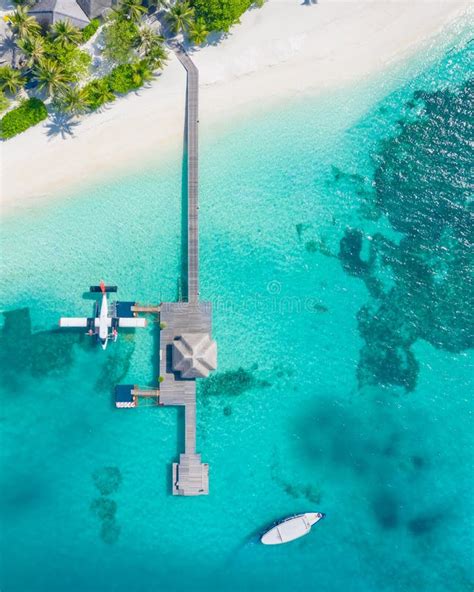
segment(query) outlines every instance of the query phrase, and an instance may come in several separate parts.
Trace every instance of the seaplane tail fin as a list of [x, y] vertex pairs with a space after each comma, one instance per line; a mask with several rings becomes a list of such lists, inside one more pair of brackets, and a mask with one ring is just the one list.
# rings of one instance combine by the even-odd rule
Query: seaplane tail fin
[[142, 328], [146, 327], [147, 323], [146, 318], [130, 317], [119, 317], [119, 327], [124, 328]]
[[111, 285], [105, 285], [102, 280], [99, 285], [90, 286], [89, 291], [93, 293], [118, 292], [116, 291], [118, 290], [117, 286]]
[[88, 324], [88, 318], [72, 317], [62, 317], [59, 322], [59, 326], [62, 327], [81, 327], [86, 328]]

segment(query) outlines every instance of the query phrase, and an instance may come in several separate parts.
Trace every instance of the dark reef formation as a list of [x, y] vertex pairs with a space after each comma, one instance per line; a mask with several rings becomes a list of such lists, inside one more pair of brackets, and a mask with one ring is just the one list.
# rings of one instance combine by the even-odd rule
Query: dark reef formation
[[255, 373], [258, 369], [258, 365], [254, 365], [249, 371], [241, 367], [236, 370], [231, 370], [214, 374], [204, 381], [201, 387], [203, 395], [206, 397], [218, 395], [221, 397], [232, 396], [238, 396], [252, 389], [270, 387], [271, 385], [268, 381], [256, 378]]
[[95, 485], [101, 494], [102, 495], [109, 495], [116, 492], [120, 486], [122, 479], [121, 471], [116, 467], [104, 467], [95, 471], [92, 476]]
[[319, 486], [309, 483], [295, 483], [294, 480], [288, 480], [283, 477], [279, 459], [275, 451], [274, 460], [271, 466], [271, 472], [273, 481], [284, 490], [286, 494], [294, 499], [298, 499], [302, 498], [313, 504], [320, 504], [322, 495], [321, 489]]
[[[333, 171], [334, 182], [355, 183], [354, 191], [363, 191], [371, 221], [378, 216], [385, 216], [401, 237], [398, 243], [380, 234], [368, 237], [358, 228], [348, 228], [340, 241], [339, 259], [345, 272], [364, 281], [372, 298], [359, 312], [358, 319], [359, 332], [364, 341], [358, 367], [358, 385], [401, 386], [407, 391], [415, 389], [419, 367], [411, 348], [416, 341], [421, 339], [440, 349], [457, 353], [474, 346], [474, 294], [473, 270], [474, 216], [472, 206], [474, 175], [472, 164], [474, 156], [472, 114], [474, 110], [474, 84], [470, 80], [456, 91], [416, 92], [412, 105], [423, 103], [423, 110], [414, 116], [408, 113], [399, 134], [383, 142], [374, 158], [375, 166], [371, 206], [365, 184], [360, 178]], [[364, 241], [370, 241], [368, 258], [361, 257]]]
[[107, 496], [117, 492], [122, 482], [122, 476], [118, 467], [103, 467], [93, 472], [92, 477], [94, 484], [101, 494], [101, 497], [94, 499], [89, 507], [99, 520], [101, 524], [100, 533], [102, 540], [107, 544], [113, 544], [118, 540], [120, 533], [120, 527], [116, 521], [117, 503]]
[[130, 367], [131, 358], [134, 352], [135, 346], [133, 339], [133, 334], [128, 335], [121, 335], [119, 340], [114, 346], [113, 352], [109, 354], [101, 368], [100, 374], [96, 382], [95, 388], [100, 391], [112, 391], [116, 385], [121, 383], [125, 377]]

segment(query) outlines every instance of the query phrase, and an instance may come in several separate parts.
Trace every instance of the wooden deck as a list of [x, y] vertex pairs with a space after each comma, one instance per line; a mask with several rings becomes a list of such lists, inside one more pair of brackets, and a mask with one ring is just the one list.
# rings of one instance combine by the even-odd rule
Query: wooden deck
[[200, 495], [208, 493], [208, 465], [201, 463], [200, 455], [196, 453], [196, 381], [192, 379], [183, 379], [172, 370], [172, 343], [182, 334], [195, 332], [212, 334], [212, 308], [210, 303], [204, 302], [166, 302], [161, 305], [160, 321], [163, 327], [160, 333], [160, 375], [162, 379], [160, 386], [160, 404], [165, 405], [183, 405], [185, 409], [185, 451], [180, 456], [180, 462], [173, 465], [173, 495]]
[[191, 302], [197, 302], [199, 295], [199, 253], [198, 230], [198, 125], [199, 72], [189, 56], [177, 45], [174, 49], [175, 53], [187, 72], [186, 116], [187, 128], [186, 132], [187, 146], [187, 186], [188, 208], [188, 248], [187, 259], [188, 263], [187, 284], [187, 299]]
[[172, 495], [201, 495], [209, 493], [208, 474], [209, 465], [201, 462], [201, 455], [196, 453], [196, 383], [194, 379], [183, 379], [172, 370], [172, 343], [180, 336], [187, 333], [205, 333], [212, 334], [212, 309], [210, 303], [199, 302], [198, 181], [198, 90], [199, 80], [197, 68], [181, 47], [173, 45], [173, 50], [186, 70], [187, 74], [186, 116], [187, 180], [187, 288], [185, 296], [187, 301], [162, 303], [160, 307], [160, 321], [162, 328], [160, 334], [160, 405], [181, 405], [185, 407], [185, 452], [180, 454], [179, 463], [173, 463], [172, 470], [173, 478]]

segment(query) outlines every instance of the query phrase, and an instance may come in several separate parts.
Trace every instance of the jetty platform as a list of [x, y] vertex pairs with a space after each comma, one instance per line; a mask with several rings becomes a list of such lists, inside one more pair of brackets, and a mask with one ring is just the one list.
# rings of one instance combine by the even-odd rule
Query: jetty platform
[[190, 58], [179, 45], [175, 44], [171, 46], [187, 73], [186, 106], [186, 121], [187, 193], [187, 267], [185, 286], [185, 300], [178, 302], [162, 302], [160, 308], [160, 405], [180, 405], [185, 407], [185, 451], [179, 455], [179, 463], [172, 464], [172, 495], [202, 495], [209, 493], [209, 464], [201, 462], [201, 456], [196, 451], [196, 379], [206, 377], [209, 372], [215, 369], [217, 349], [212, 339], [212, 307], [210, 302], [199, 302], [199, 254], [198, 191], [198, 118], [199, 80], [198, 70]]
[[137, 385], [117, 385], [115, 392], [115, 403], [118, 408], [136, 408], [141, 397], [153, 405], [168, 406], [183, 406], [185, 419], [184, 434], [184, 451], [179, 454], [179, 462], [172, 463], [172, 495], [191, 496], [204, 495], [209, 493], [209, 464], [201, 462], [201, 455], [197, 452], [196, 433], [196, 380], [205, 378], [217, 368], [217, 344], [212, 338], [212, 303], [199, 301], [198, 144], [198, 101], [199, 79], [197, 68], [181, 46], [173, 42], [170, 46], [187, 72], [185, 150], [187, 162], [187, 177], [183, 202], [186, 213], [186, 227], [182, 229], [186, 235], [183, 272], [184, 287], [179, 301], [154, 304], [129, 303], [131, 314], [156, 314], [160, 324], [159, 343], [160, 374], [158, 387], [141, 387]]

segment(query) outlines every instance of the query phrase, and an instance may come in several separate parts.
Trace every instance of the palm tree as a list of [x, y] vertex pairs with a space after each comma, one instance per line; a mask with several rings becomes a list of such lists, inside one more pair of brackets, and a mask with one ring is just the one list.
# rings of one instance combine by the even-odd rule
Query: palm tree
[[15, 69], [8, 65], [0, 67], [0, 90], [5, 90], [12, 94], [15, 94], [24, 86], [25, 82], [20, 70]]
[[139, 29], [137, 44], [140, 53], [146, 56], [158, 45], [162, 45], [164, 39], [161, 35], [156, 34], [152, 28], [148, 26], [144, 26]]
[[104, 104], [115, 100], [116, 96], [111, 90], [108, 83], [104, 80], [99, 79], [91, 82], [85, 87], [86, 94], [85, 95], [85, 99], [88, 106], [92, 109], [96, 109]]
[[168, 57], [167, 53], [162, 43], [159, 43], [152, 47], [146, 57], [151, 68], [154, 69], [162, 69], [167, 61]]
[[33, 72], [34, 77], [38, 82], [39, 89], [46, 89], [49, 95], [52, 95], [65, 89], [70, 81], [70, 77], [61, 64], [51, 59], [47, 58], [40, 61], [36, 66]]
[[39, 34], [41, 30], [41, 28], [39, 24], [33, 16], [29, 16], [27, 7], [19, 6], [16, 9], [8, 18], [12, 28], [13, 32], [21, 38], [24, 38], [28, 36], [33, 36]]
[[45, 48], [43, 38], [40, 36], [36, 35], [32, 37], [27, 37], [23, 39], [17, 40], [17, 45], [26, 59], [27, 66], [31, 68], [34, 64], [38, 62], [44, 57], [45, 53]]
[[131, 66], [132, 72], [132, 80], [136, 86], [140, 86], [146, 82], [150, 81], [153, 77], [153, 74], [145, 60], [141, 60], [141, 61], [133, 63]]
[[202, 45], [206, 40], [210, 32], [207, 30], [205, 22], [202, 18], [198, 18], [197, 20], [192, 22], [189, 28], [189, 34], [192, 42], [197, 45]]
[[117, 11], [120, 15], [135, 23], [139, 22], [141, 17], [146, 13], [146, 8], [141, 4], [141, 0], [122, 0]]
[[175, 4], [169, 11], [167, 15], [167, 18], [170, 24], [170, 27], [173, 33], [176, 34], [190, 27], [194, 14], [194, 10], [187, 1], [183, 1]]
[[80, 89], [76, 87], [66, 87], [57, 93], [54, 98], [54, 103], [61, 111], [75, 115], [82, 113], [87, 109], [87, 100], [84, 92]]
[[69, 22], [67, 21], [58, 21], [52, 26], [51, 31], [51, 35], [55, 42], [62, 47], [69, 45], [78, 45], [82, 40], [82, 35], [80, 30]]

